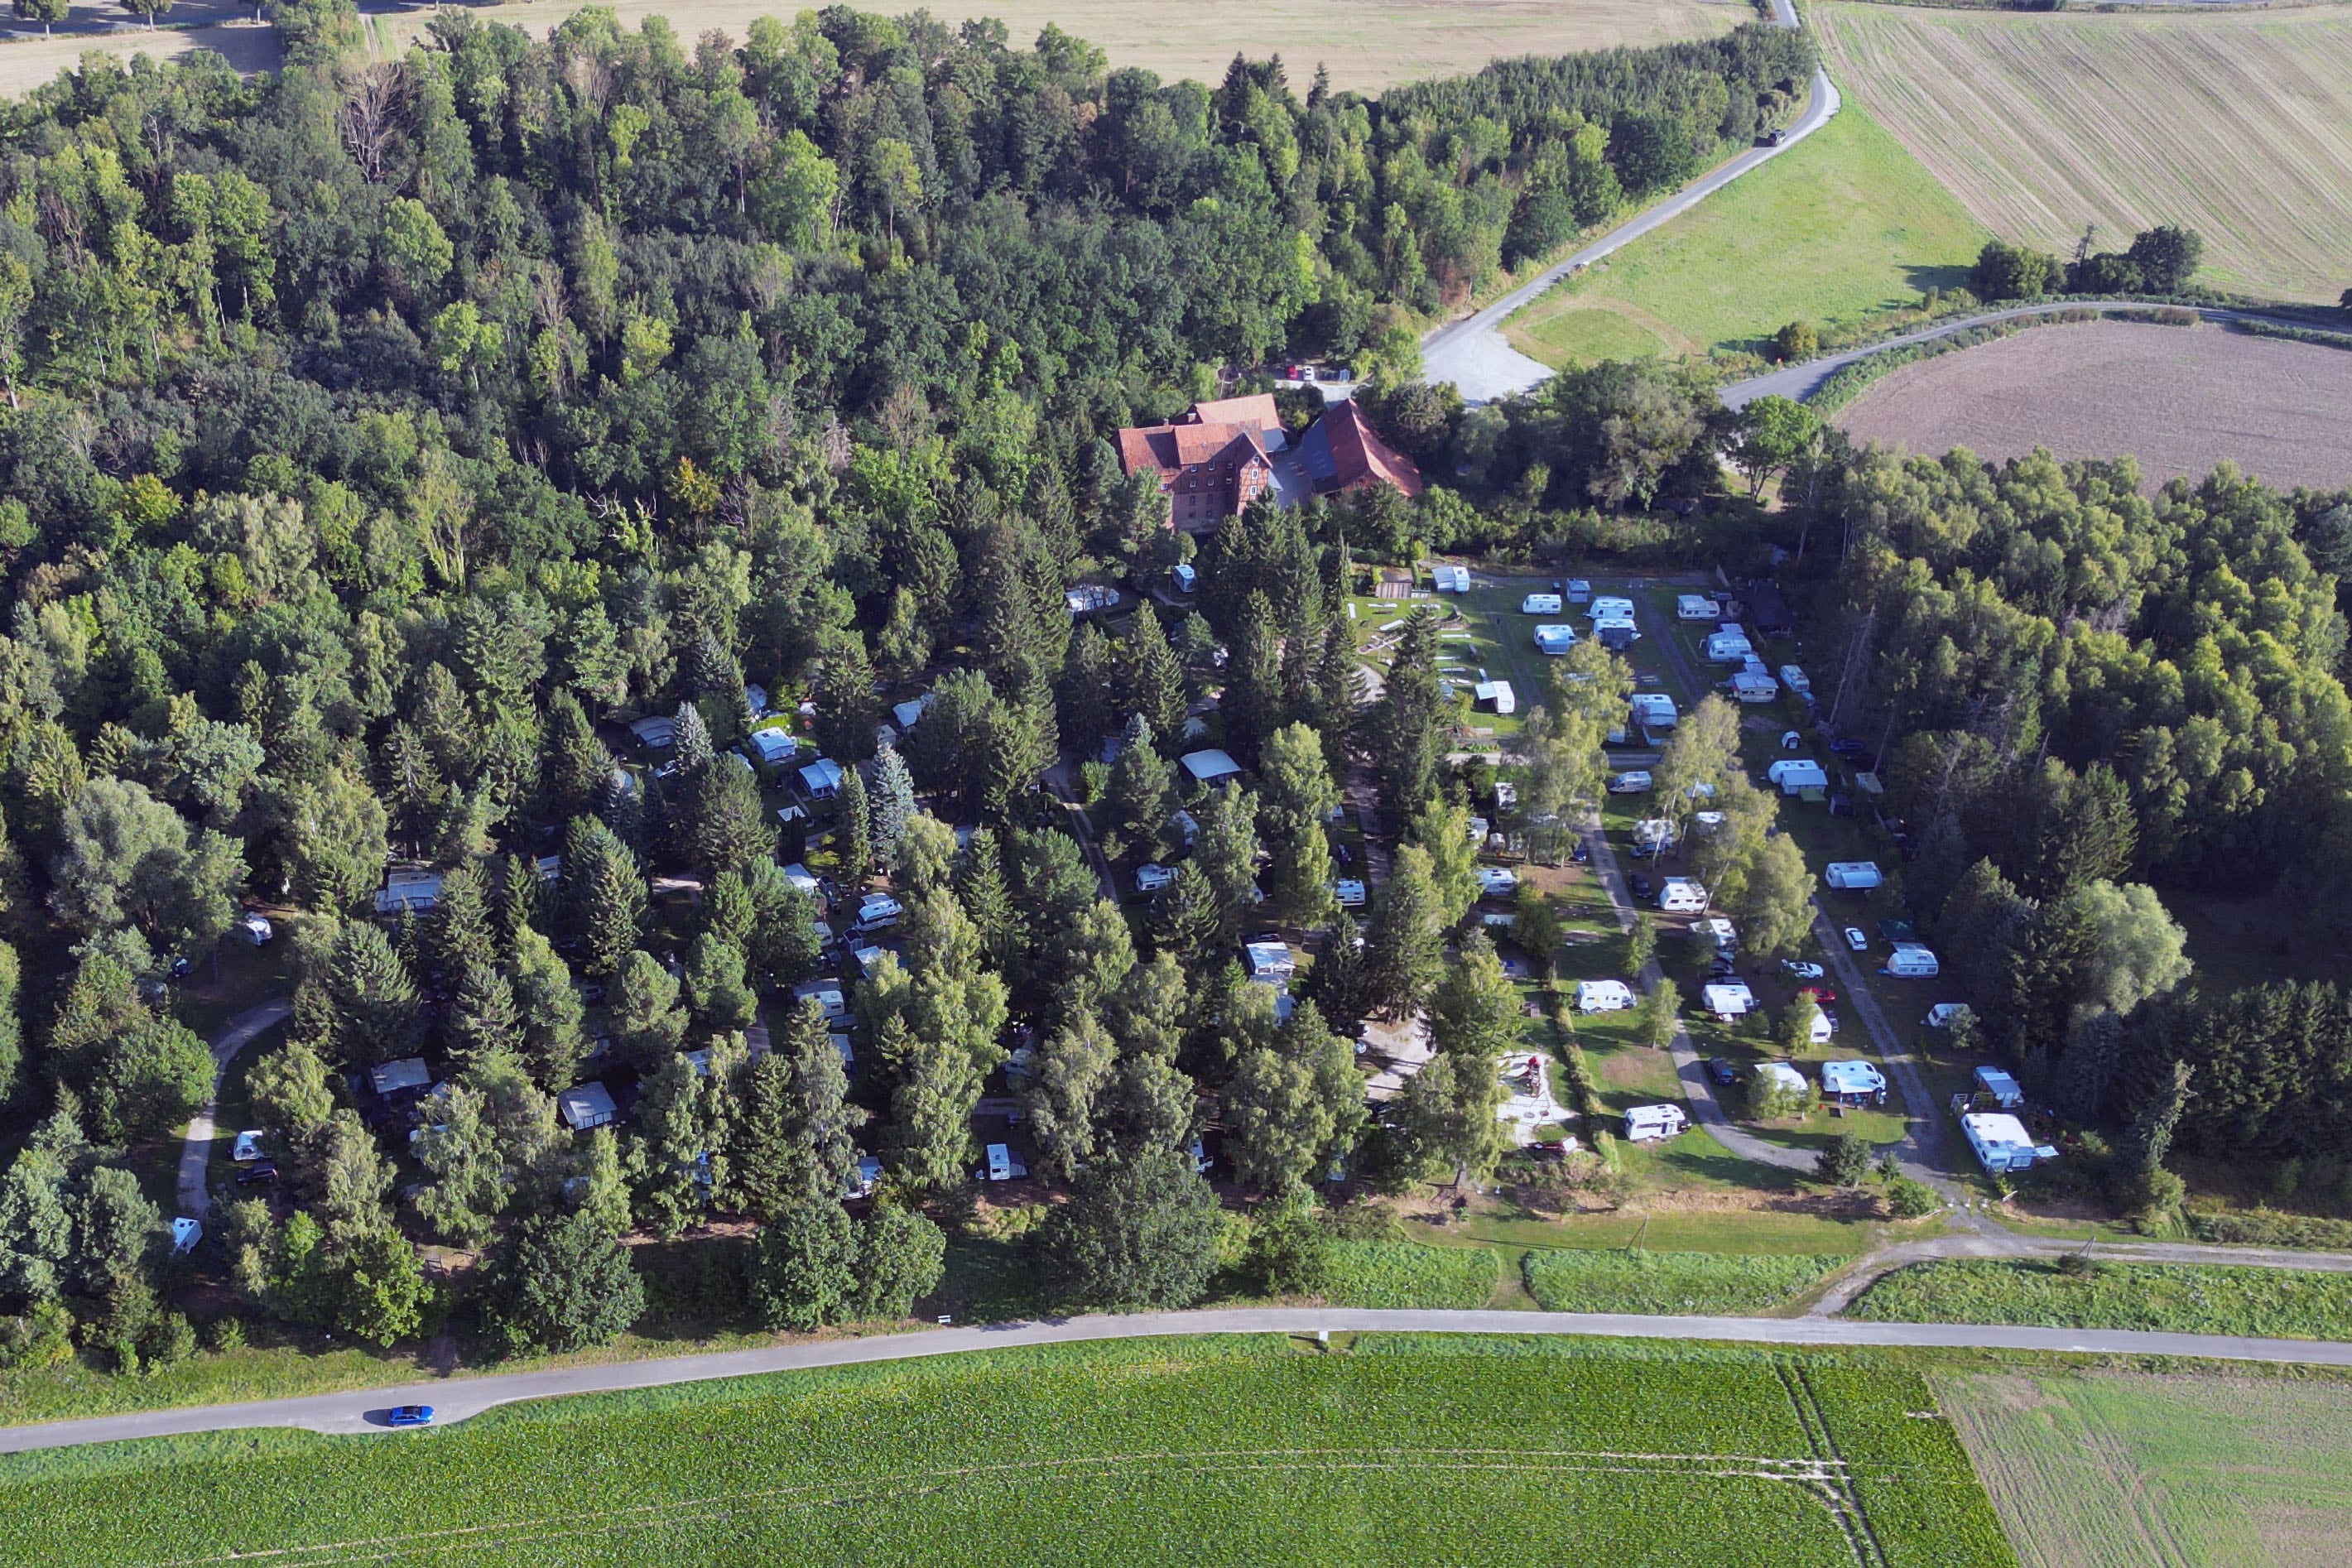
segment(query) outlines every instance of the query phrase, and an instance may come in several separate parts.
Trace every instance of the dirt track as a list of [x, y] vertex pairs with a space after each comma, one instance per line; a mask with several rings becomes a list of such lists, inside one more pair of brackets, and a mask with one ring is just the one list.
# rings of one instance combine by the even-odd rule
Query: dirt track
[[2034, 329], [1990, 344], [1905, 366], [1882, 378], [1835, 417], [1855, 439], [1897, 443], [1912, 452], [1938, 453], [1961, 445], [1990, 459], [2021, 456], [2041, 444], [2063, 458], [2137, 455], [2151, 489], [2175, 475], [2201, 475], [2225, 458], [2277, 487], [2352, 485], [2352, 351], [2261, 338], [2220, 328], [2100, 322]]

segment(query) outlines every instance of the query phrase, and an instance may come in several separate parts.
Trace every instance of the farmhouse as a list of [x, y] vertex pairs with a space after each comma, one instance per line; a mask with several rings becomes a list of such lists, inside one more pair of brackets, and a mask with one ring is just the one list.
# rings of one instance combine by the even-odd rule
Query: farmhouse
[[1188, 423], [1119, 430], [1118, 443], [1123, 469], [1129, 477], [1147, 472], [1156, 475], [1164, 492], [1170, 496], [1173, 526], [1187, 532], [1210, 531], [1225, 517], [1237, 514], [1272, 484], [1272, 467], [1260, 433], [1235, 422]]
[[1288, 441], [1272, 393], [1261, 393], [1235, 397], [1198, 402], [1179, 423], [1195, 425], [1234, 425], [1255, 432], [1268, 453], [1284, 450]]
[[1419, 497], [1425, 485], [1414, 461], [1385, 445], [1352, 398], [1328, 405], [1325, 415], [1306, 432], [1299, 444], [1299, 458], [1318, 494], [1332, 494], [1372, 485], [1385, 485], [1409, 497]]

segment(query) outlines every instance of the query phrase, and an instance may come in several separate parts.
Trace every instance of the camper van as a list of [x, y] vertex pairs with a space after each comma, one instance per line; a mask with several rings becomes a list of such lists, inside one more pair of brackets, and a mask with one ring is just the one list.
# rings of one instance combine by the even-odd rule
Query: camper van
[[1704, 884], [1689, 878], [1669, 878], [1664, 879], [1660, 890], [1658, 901], [1661, 910], [1671, 913], [1701, 913], [1706, 909], [1709, 894]]
[[1624, 1117], [1625, 1137], [1628, 1142], [1639, 1142], [1661, 1140], [1676, 1136], [1687, 1128], [1689, 1119], [1679, 1105], [1665, 1104], [1635, 1107], [1629, 1109]]
[[870, 893], [861, 900], [857, 924], [859, 929], [868, 931], [883, 929], [897, 925], [904, 915], [903, 907], [896, 899], [887, 894]]
[[1811, 685], [1809, 678], [1801, 668], [1792, 664], [1780, 666], [1779, 671], [1780, 680], [1790, 690], [1802, 697], [1811, 693]]
[[1651, 773], [1637, 770], [1620, 773], [1609, 779], [1608, 791], [1613, 794], [1633, 794], [1648, 792], [1654, 785]]
[[1563, 600], [1560, 595], [1538, 593], [1526, 595], [1522, 605], [1522, 613], [1528, 615], [1558, 615], [1563, 612]]
[[1717, 632], [1706, 639], [1706, 657], [1709, 663], [1742, 665], [1753, 652], [1752, 646], [1744, 635]]
[[1628, 983], [1616, 980], [1590, 980], [1578, 983], [1577, 1004], [1580, 1012], [1590, 1013], [1633, 1009], [1636, 1005], [1636, 997]]
[[1895, 978], [1928, 978], [1937, 976], [1941, 970], [1937, 955], [1927, 947], [1915, 943], [1897, 943], [1893, 948], [1886, 965], [1879, 972]]
[[1635, 612], [1633, 603], [1630, 598], [1620, 596], [1602, 596], [1591, 600], [1588, 608], [1588, 617], [1596, 622], [1607, 619], [1633, 620]]
[[1742, 672], [1733, 676], [1723, 685], [1735, 700], [1749, 704], [1767, 704], [1778, 700], [1777, 684], [1768, 676]]
[[1696, 595], [1684, 595], [1677, 597], [1677, 619], [1687, 622], [1701, 622], [1713, 621], [1717, 615], [1717, 605], [1711, 597]]
[[1827, 885], [1833, 889], [1865, 892], [1881, 886], [1882, 875], [1874, 862], [1832, 862], [1826, 866], [1824, 875]]
[[1571, 650], [1578, 637], [1573, 626], [1559, 624], [1547, 624], [1535, 626], [1533, 636], [1534, 644], [1538, 652], [1548, 656], [1564, 656]]
[[1630, 706], [1633, 721], [1649, 730], [1661, 732], [1674, 729], [1679, 720], [1674, 698], [1662, 692], [1636, 692], [1630, 698]]

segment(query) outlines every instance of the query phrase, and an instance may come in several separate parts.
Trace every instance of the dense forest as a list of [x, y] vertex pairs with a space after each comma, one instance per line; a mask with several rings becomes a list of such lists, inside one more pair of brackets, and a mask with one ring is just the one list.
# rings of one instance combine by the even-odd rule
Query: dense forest
[[2034, 1092], [2084, 1126], [2122, 1125], [2158, 1107], [2166, 1134], [2200, 1152], [2326, 1161], [2335, 1182], [2352, 1147], [2352, 1012], [2335, 985], [2212, 994], [2191, 983], [2182, 931], [2156, 894], [2242, 900], [2268, 894], [2303, 911], [2312, 951], [2339, 947], [2352, 925], [2352, 723], [2344, 597], [2352, 578], [2352, 495], [2273, 492], [2228, 468], [2147, 494], [2132, 462], [2058, 462], [2046, 454], [1993, 466], [1959, 452], [1937, 460], [1875, 451], [1826, 457], [1822, 522], [1843, 534], [1830, 595], [1835, 666], [1820, 679], [1832, 722], [1869, 732], [1909, 855], [1899, 891], [1958, 970], [1987, 1041], [2020, 1067]]
[[[1189, 1300], [1218, 1240], [1189, 1144], [1213, 1109], [1238, 1182], [1280, 1198], [1341, 1158], [1410, 1175], [1492, 1162], [1495, 1054], [1516, 1034], [1517, 997], [1481, 937], [1438, 959], [1475, 895], [1465, 814], [1440, 761], [1454, 710], [1425, 628], [1368, 706], [1340, 605], [1353, 529], [1371, 555], [1486, 527], [1450, 491], [1249, 516], [1205, 543], [1199, 610], [1073, 628], [1066, 587], [1189, 554], [1152, 483], [1125, 479], [1106, 435], [1247, 376], [1273, 353], [1358, 358], [1427, 444], [1456, 440], [1460, 405], [1412, 387], [1418, 322], [1780, 114], [1811, 65], [1803, 38], [1750, 26], [1713, 43], [1530, 63], [1366, 100], [1240, 58], [1219, 86], [1160, 82], [1051, 27], [1024, 50], [999, 27], [827, 10], [695, 41], [586, 9], [542, 40], [451, 10], [401, 59], [369, 60], [348, 3], [283, 6], [284, 71], [245, 81], [215, 59], [89, 65], [0, 112], [0, 560], [12, 598], [0, 661], [0, 1090], [14, 1135], [0, 1194], [0, 1349], [31, 1365], [84, 1347], [127, 1368], [185, 1352], [190, 1271], [240, 1299], [216, 1335], [264, 1318], [391, 1344], [459, 1313], [494, 1347], [570, 1347], [619, 1332], [646, 1301], [622, 1236], [746, 1216], [761, 1238], [719, 1294], [780, 1326], [898, 1312], [940, 1278], [942, 1217], [971, 1182], [972, 1107], [1015, 1048], [1042, 1175], [1078, 1181], [1039, 1247], [1067, 1300]], [[283, 1183], [216, 1207], [197, 1254], [166, 1258], [158, 1178], [214, 1068], [182, 999], [265, 908], [290, 951], [291, 1020], [241, 1072]], [[1244, 920], [1322, 921], [1334, 879], [1323, 825], [1349, 764], [1372, 765], [1406, 837], [1360, 942], [1338, 942], [1295, 1000], [1243, 982], [1233, 953]], [[1098, 813], [1124, 865], [1192, 843], [1175, 882], [1131, 928], [1039, 779], [1114, 740]], [[1369, 1129], [1348, 1039], [1361, 1017], [1429, 1005], [1442, 1055], [1393, 1128]], [[1521, 536], [1553, 507], [1645, 501], [1664, 464], [1596, 489], [1556, 411], [1506, 459]], [[790, 988], [838, 964], [794, 861], [817, 868], [838, 931], [884, 878], [905, 921], [840, 1016]], [[849, 771], [815, 820], [777, 821], [783, 778], [738, 753], [752, 726], [786, 724]], [[1202, 794], [1171, 767], [1195, 704], [1221, 689], [1218, 735], [1250, 769], [1248, 789]], [[555, 1098], [587, 1079], [624, 1097], [625, 1124], [574, 1133]], [[436, 1086], [422, 1109], [387, 1104], [367, 1069], [422, 1056]], [[430, 910], [379, 912], [388, 867], [439, 880]], [[1118, 1237], [1139, 1209], [1180, 1240], [1139, 1259]], [[418, 1256], [431, 1243], [481, 1258], [455, 1293]], [[675, 742], [648, 757], [628, 721], [670, 717]], [[889, 743], [890, 705], [922, 693], [921, 721]], [[862, 1158], [879, 1164], [877, 1198], [851, 1219]]]

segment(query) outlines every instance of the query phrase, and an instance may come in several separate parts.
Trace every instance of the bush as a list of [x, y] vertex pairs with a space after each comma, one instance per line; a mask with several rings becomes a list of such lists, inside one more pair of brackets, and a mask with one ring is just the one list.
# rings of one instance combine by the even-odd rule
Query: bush
[[1844, 1189], [1859, 1186], [1867, 1176], [1871, 1167], [1871, 1146], [1863, 1140], [1850, 1132], [1832, 1135], [1817, 1157], [1816, 1169], [1821, 1178]]
[[2069, 1252], [2058, 1258], [2055, 1265], [2058, 1272], [2071, 1279], [2092, 1279], [2099, 1273], [2100, 1265], [2093, 1258], [2084, 1252]]
[[1133, 1306], [1181, 1307], [1197, 1300], [1209, 1287], [1224, 1224], [1213, 1194], [1186, 1155], [1159, 1149], [1124, 1161], [1097, 1164], [1078, 1178], [1069, 1200], [1055, 1209], [1038, 1233], [1046, 1281], [1064, 1298], [1075, 1303], [1110, 1308]]
[[1299, 1201], [1263, 1208], [1254, 1218], [1237, 1268], [1245, 1288], [1253, 1294], [1265, 1296], [1322, 1294], [1330, 1272], [1331, 1237], [1307, 1202]]
[[1810, 360], [1819, 353], [1820, 342], [1818, 329], [1811, 322], [1799, 320], [1790, 321], [1778, 330], [1772, 341], [1776, 357], [1785, 363]]
[[1924, 1183], [1906, 1175], [1897, 1175], [1890, 1181], [1887, 1193], [1890, 1207], [1896, 1217], [1906, 1219], [1922, 1218], [1937, 1211], [1941, 1205], [1941, 1200], [1933, 1189]]
[[212, 1320], [205, 1325], [205, 1339], [208, 1348], [216, 1353], [232, 1353], [244, 1348], [247, 1342], [244, 1323], [241, 1318], [229, 1313]]

